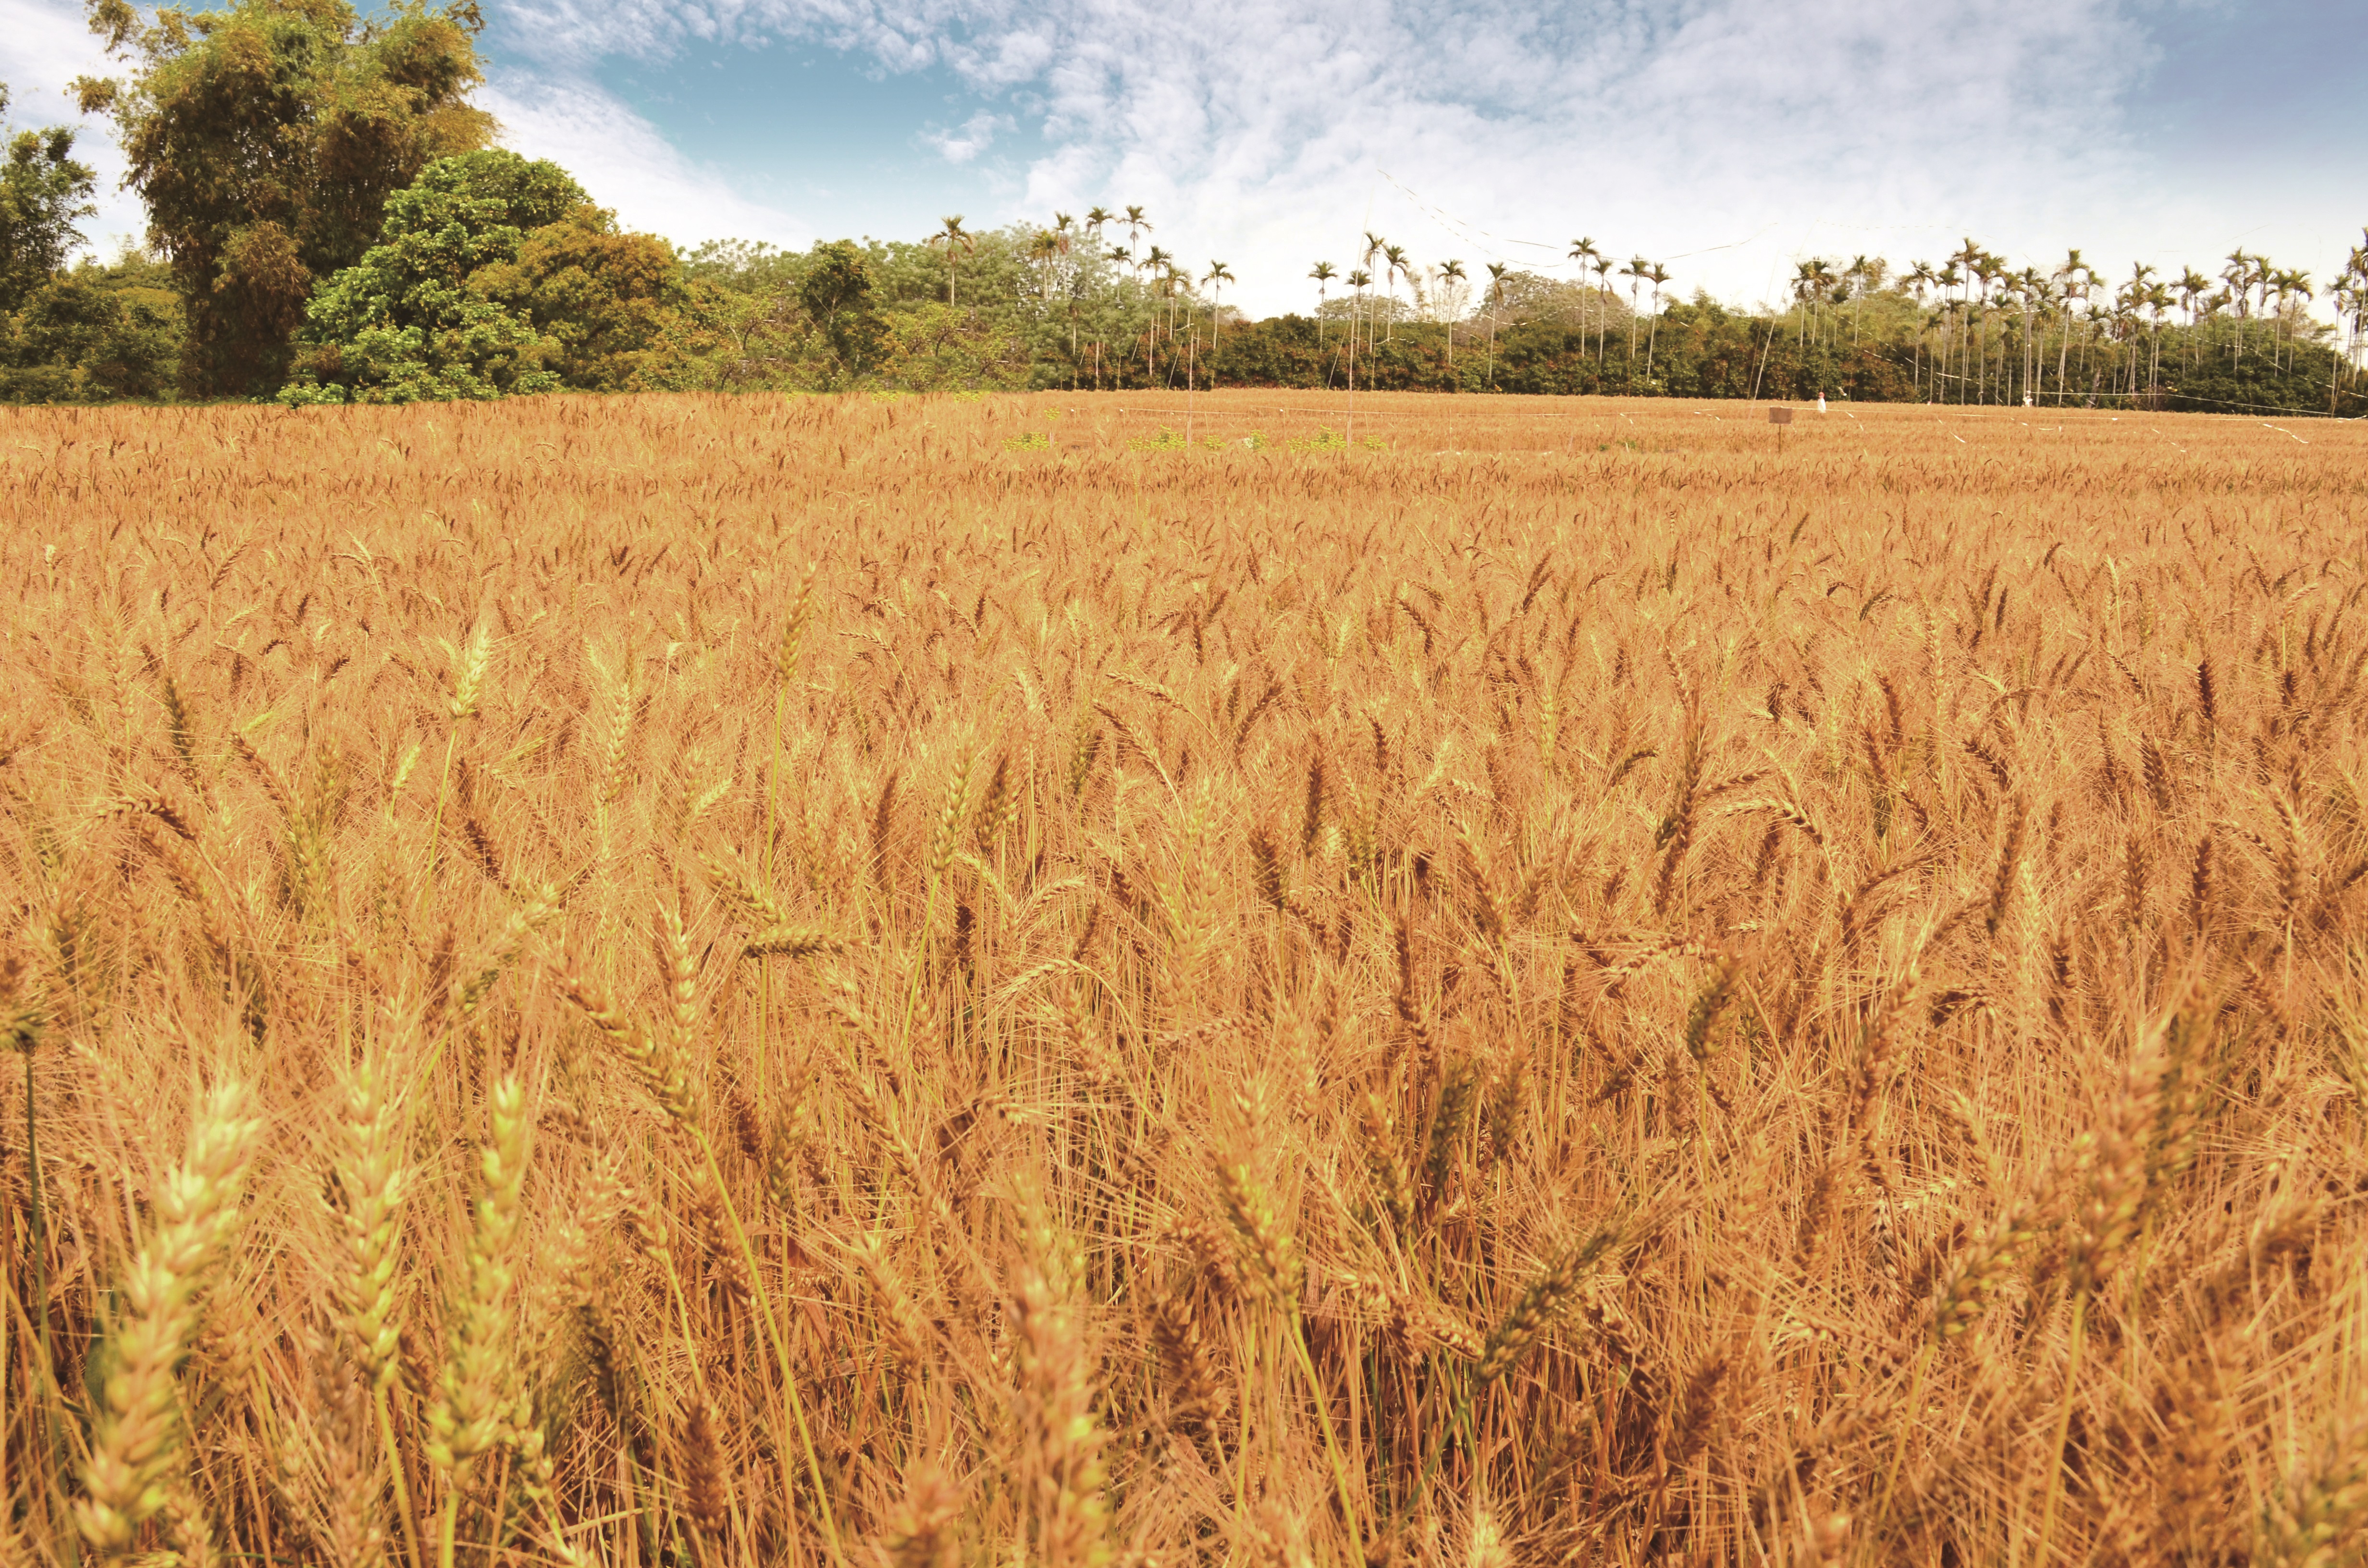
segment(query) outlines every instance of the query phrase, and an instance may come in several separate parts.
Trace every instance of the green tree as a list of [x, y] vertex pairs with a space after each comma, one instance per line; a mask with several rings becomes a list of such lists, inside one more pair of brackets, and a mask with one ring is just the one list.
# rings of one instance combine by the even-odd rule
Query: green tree
[[[0, 165], [0, 312], [16, 311], [63, 266], [67, 253], [82, 238], [75, 222], [96, 210], [88, 199], [94, 186], [93, 171], [72, 157], [75, 133], [68, 127], [18, 131], [7, 142], [6, 163]], [[0, 115], [6, 114], [9, 92], [0, 84]]]
[[570, 390], [632, 391], [664, 379], [655, 368], [687, 315], [700, 314], [672, 247], [662, 237], [620, 230], [611, 212], [586, 202], [526, 233], [514, 261], [495, 263], [476, 274], [472, 287], [526, 320], [552, 347], [546, 363]]
[[942, 246], [946, 254], [948, 273], [948, 305], [955, 305], [957, 257], [961, 252], [976, 252], [977, 238], [963, 229], [963, 218], [957, 214], [942, 218], [940, 230], [930, 236], [928, 243], [932, 246]]
[[51, 278], [0, 324], [0, 402], [51, 403], [160, 399], [171, 390], [181, 337], [179, 304], [164, 267], [141, 253], [129, 252], [110, 265], [88, 259]]
[[[1566, 258], [1578, 262], [1582, 278], [1588, 268], [1602, 259], [1603, 253], [1591, 237], [1583, 236], [1573, 241]], [[1587, 320], [1582, 318], [1582, 347]]]
[[843, 376], [859, 379], [879, 362], [889, 336], [888, 324], [877, 308], [871, 272], [861, 250], [850, 241], [841, 240], [816, 245], [812, 266], [798, 287], [798, 298], [809, 320], [826, 335]]
[[522, 260], [529, 233], [545, 231], [589, 206], [582, 189], [558, 167], [501, 151], [484, 151], [436, 161], [410, 187], [388, 198], [381, 243], [326, 281], [310, 303], [297, 377], [279, 394], [287, 403], [478, 399], [555, 390], [563, 379], [549, 364], [565, 358], [566, 347], [538, 328], [533, 317], [541, 278]]
[[89, 0], [91, 27], [130, 67], [127, 80], [84, 78], [75, 85], [85, 112], [112, 111], [130, 165], [127, 181], [148, 209], [151, 242], [171, 264], [188, 316], [188, 340], [180, 363], [183, 390], [199, 396], [268, 394], [284, 379], [315, 282], [356, 263], [379, 237], [383, 206], [436, 158], [484, 147], [495, 126], [466, 99], [482, 78], [474, 41], [484, 24], [473, 0], [432, 8], [421, 0], [398, 0], [390, 13], [365, 22], [347, 0], [237, 0], [219, 10], [158, 9], [143, 17], [128, 0]]

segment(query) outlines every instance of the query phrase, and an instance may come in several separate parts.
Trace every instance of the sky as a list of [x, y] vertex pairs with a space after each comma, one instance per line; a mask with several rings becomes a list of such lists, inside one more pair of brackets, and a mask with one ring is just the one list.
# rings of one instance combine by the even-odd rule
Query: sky
[[[2353, 0], [484, 0], [487, 106], [518, 152], [557, 160], [626, 222], [687, 244], [733, 237], [798, 246], [838, 236], [919, 238], [953, 212], [975, 228], [1140, 203], [1158, 243], [1197, 271], [1222, 258], [1239, 279], [1226, 298], [1258, 314], [1308, 306], [1315, 261], [1356, 266], [1367, 230], [1405, 246], [1418, 263], [1495, 261], [1565, 277], [1573, 239], [1662, 262], [1679, 293], [1702, 288], [1735, 304], [1779, 298], [1798, 259], [1941, 259], [1970, 237], [2016, 265], [2055, 266], [2072, 245], [2112, 278], [2137, 261], [2213, 273], [2237, 246], [2309, 270], [2323, 289], [2368, 225], [2368, 7]], [[63, 84], [107, 66], [74, 0], [0, 0], [0, 69], [16, 126], [73, 119]], [[85, 227], [101, 245], [141, 226], [103, 126], [93, 121], [84, 149], [107, 177], [103, 211]]]

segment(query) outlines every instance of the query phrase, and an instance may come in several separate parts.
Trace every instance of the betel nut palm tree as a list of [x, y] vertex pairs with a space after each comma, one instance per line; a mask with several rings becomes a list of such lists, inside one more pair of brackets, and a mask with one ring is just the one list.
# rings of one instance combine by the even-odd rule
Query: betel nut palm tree
[[1202, 276], [1201, 283], [1211, 289], [1212, 318], [1212, 347], [1214, 353], [1220, 331], [1223, 286], [1237, 280], [1224, 261], [1212, 259], [1208, 271]]
[[[1608, 280], [1616, 265], [1608, 256], [1598, 255], [1589, 265], [1597, 277], [1596, 290], [1600, 311], [1603, 301], [1609, 299]], [[1599, 367], [1608, 363], [1608, 312], [1601, 312], [1598, 332]]]
[[928, 238], [931, 246], [942, 246], [946, 251], [949, 267], [949, 306], [953, 307], [956, 302], [956, 265], [958, 253], [974, 253], [976, 246], [975, 237], [964, 231], [962, 215], [955, 214], [942, 218], [940, 230]]
[[1405, 247], [1393, 244], [1383, 247], [1386, 267], [1385, 276], [1389, 305], [1389, 324], [1384, 341], [1394, 341], [1395, 320], [1397, 313], [1395, 290], [1396, 279], [1403, 274], [1410, 282], [1415, 275]]
[[[1504, 281], [1508, 270], [1508, 263], [1493, 262], [1486, 265], [1490, 278], [1488, 292], [1491, 305], [1489, 314], [1488, 363], [1487, 384], [1493, 389], [1494, 342], [1504, 299]], [[1582, 335], [1582, 353], [1585, 340]]]
[[1447, 312], [1447, 360], [1452, 381], [1452, 375], [1456, 301], [1460, 295], [1460, 287], [1466, 279], [1466, 274], [1460, 259], [1451, 258], [1442, 263], [1439, 269], [1441, 294], [1445, 297], [1444, 302]]
[[1307, 276], [1319, 284], [1319, 308], [1317, 317], [1319, 355], [1323, 347], [1326, 307], [1328, 301], [1328, 283], [1337, 274], [1333, 265], [1327, 261], [1317, 261]]
[[1354, 353], [1357, 342], [1359, 326], [1363, 317], [1363, 305], [1365, 290], [1371, 286], [1372, 278], [1369, 271], [1360, 268], [1350, 272], [1345, 280], [1353, 291], [1349, 337], [1351, 386], [1353, 386]]
[[1620, 267], [1620, 275], [1631, 280], [1630, 357], [1631, 374], [1633, 379], [1634, 339], [1637, 323], [1641, 314], [1639, 294], [1642, 283], [1649, 275], [1652, 263], [1640, 254], [1633, 256]]
[[1649, 377], [1652, 369], [1657, 331], [1657, 321], [1661, 309], [1662, 291], [1671, 277], [1663, 264], [1656, 262], [1646, 270], [1645, 277], [1652, 286], [1655, 304], [1651, 325], [1648, 331], [1647, 358], [1647, 372]]
[[[1588, 267], [1601, 259], [1602, 252], [1591, 237], [1583, 236], [1573, 241], [1566, 258], [1578, 262], [1582, 281]], [[1583, 315], [1581, 348], [1583, 353], [1585, 333], [1588, 323]], [[1599, 335], [1600, 331], [1600, 312], [1590, 312], [1599, 315], [1598, 326]]]

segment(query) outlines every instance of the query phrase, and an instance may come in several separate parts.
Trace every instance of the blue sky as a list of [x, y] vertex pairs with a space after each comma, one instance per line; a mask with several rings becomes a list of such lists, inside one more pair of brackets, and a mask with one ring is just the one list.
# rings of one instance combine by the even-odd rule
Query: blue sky
[[[520, 151], [559, 159], [627, 221], [687, 243], [729, 235], [799, 244], [840, 234], [920, 235], [950, 211], [982, 225], [1138, 201], [1157, 224], [1151, 237], [1199, 268], [1222, 256], [1242, 281], [1228, 296], [1258, 312], [1304, 304], [1311, 262], [1352, 263], [1366, 228], [1406, 246], [1418, 260], [1504, 261], [1553, 272], [1573, 236], [1665, 261], [1679, 281], [1742, 301], [1772, 296], [1799, 256], [1940, 257], [1970, 235], [2018, 263], [2057, 261], [2071, 244], [2114, 275], [2136, 260], [2210, 270], [2237, 244], [2327, 278], [2368, 222], [2368, 16], [2358, 0], [1927, 0], [1892, 5], [1831, 0], [487, 0], [488, 102]], [[0, 0], [0, 77], [15, 87], [17, 122], [63, 117], [63, 82], [99, 64], [74, 0]], [[137, 208], [116, 196], [93, 233], [136, 228]]]

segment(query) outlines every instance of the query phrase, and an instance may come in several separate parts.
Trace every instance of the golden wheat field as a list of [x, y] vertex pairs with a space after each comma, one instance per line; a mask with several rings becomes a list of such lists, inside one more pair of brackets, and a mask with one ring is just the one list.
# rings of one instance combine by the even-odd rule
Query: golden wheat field
[[9, 915], [0, 963], [0, 1560], [15, 1563], [806, 1565], [2211, 1564], [2359, 1562], [2368, 1517], [2368, 428], [2162, 415], [1842, 407], [1779, 433], [1737, 405], [1234, 393], [924, 399], [609, 398], [359, 411], [114, 410], [0, 415], [0, 875]]

